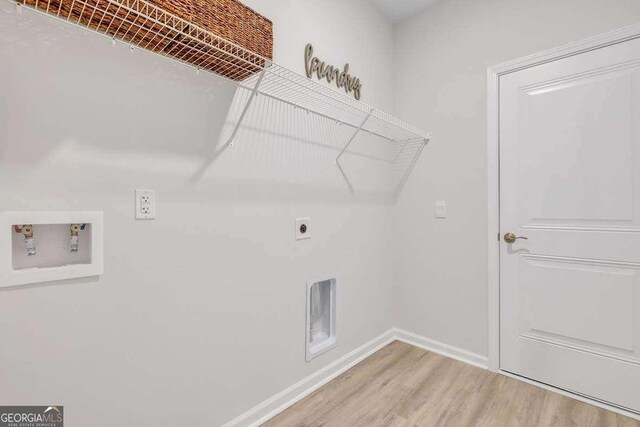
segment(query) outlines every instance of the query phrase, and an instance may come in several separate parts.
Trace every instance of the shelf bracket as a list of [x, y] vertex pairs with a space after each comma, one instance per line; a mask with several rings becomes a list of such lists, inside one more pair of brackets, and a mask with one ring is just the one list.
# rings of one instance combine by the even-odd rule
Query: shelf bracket
[[233, 131], [230, 137], [225, 145], [225, 148], [233, 148], [233, 141], [252, 103], [258, 92], [259, 87], [264, 77], [266, 72], [266, 68], [261, 71], [261, 72], [251, 93], [245, 105], [243, 110]]
[[353, 186], [352, 186], [339, 161], [341, 157], [346, 151], [356, 137], [362, 130], [364, 126], [373, 113], [374, 109], [372, 107], [367, 115], [363, 120], [358, 128], [354, 132], [347, 143], [341, 151], [336, 158], [336, 164], [348, 185], [352, 194], [354, 191]]
[[364, 126], [373, 113], [374, 109], [372, 108], [359, 126], [352, 135], [347, 143], [342, 150], [338, 155], [336, 158], [336, 162], [339, 166], [339, 160], [341, 157], [346, 151], [351, 144], [359, 133], [361, 132]]

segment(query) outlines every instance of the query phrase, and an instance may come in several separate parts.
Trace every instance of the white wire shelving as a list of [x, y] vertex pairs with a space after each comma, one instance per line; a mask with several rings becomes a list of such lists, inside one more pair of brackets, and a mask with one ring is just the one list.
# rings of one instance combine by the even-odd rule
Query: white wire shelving
[[400, 191], [424, 148], [431, 138], [431, 134], [399, 119], [348, 96], [344, 93], [308, 78], [275, 63], [268, 59], [212, 33], [145, 0], [13, 0], [19, 10], [26, 8], [51, 16], [118, 41], [180, 62], [194, 68], [199, 72], [206, 72], [230, 81], [249, 92], [238, 120], [224, 148], [232, 147], [246, 115], [257, 96], [262, 96], [282, 103], [320, 119], [331, 121], [352, 130], [346, 134], [344, 144], [336, 157], [336, 164], [353, 192], [341, 163], [343, 156], [351, 152], [350, 148], [356, 140], [361, 145], [369, 140], [379, 143], [383, 142], [390, 146], [386, 160], [398, 165], [402, 172], [398, 177], [397, 191]]

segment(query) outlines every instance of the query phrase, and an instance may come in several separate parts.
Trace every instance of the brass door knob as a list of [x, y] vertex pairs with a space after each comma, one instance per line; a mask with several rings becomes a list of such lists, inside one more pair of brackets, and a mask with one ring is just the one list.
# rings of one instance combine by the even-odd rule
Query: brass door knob
[[522, 239], [526, 240], [529, 238], [522, 236], [517, 236], [513, 233], [509, 232], [509, 233], [504, 234], [504, 241], [508, 243], [513, 243], [518, 239]]

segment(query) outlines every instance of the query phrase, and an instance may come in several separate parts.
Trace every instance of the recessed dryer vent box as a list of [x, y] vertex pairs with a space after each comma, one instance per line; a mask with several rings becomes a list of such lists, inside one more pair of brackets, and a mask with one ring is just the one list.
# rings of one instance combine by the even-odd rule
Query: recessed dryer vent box
[[0, 287], [13, 286], [91, 276], [97, 276], [103, 274], [103, 212], [6, 212], [1, 215], [0, 228]]
[[337, 284], [338, 282], [336, 278], [328, 278], [316, 281], [311, 281], [307, 283], [306, 350], [306, 360], [309, 361], [323, 353], [337, 346], [337, 329], [336, 318]]

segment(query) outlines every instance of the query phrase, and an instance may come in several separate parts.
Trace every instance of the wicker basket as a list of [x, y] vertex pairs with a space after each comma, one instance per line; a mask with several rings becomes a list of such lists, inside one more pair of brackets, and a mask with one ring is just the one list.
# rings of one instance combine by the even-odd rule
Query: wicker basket
[[[258, 71], [265, 66], [264, 58], [272, 60], [273, 48], [272, 22], [236, 0], [146, 0], [149, 3], [182, 19], [169, 25], [156, 19], [155, 8], [145, 7], [143, 2], [125, 0], [22, 0], [23, 3], [152, 51], [174, 57], [235, 80], [242, 80]], [[255, 54], [249, 55], [220, 40], [213, 39], [204, 41], [193, 36], [193, 24], [227, 41], [235, 44]]]

